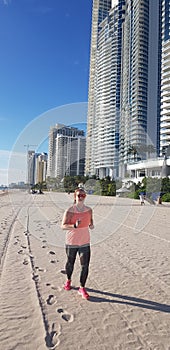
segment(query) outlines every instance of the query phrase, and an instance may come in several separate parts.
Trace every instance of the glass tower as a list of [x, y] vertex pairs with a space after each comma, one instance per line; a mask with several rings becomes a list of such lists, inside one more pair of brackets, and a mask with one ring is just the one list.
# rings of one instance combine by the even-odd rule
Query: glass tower
[[108, 175], [112, 177], [122, 177], [126, 176], [126, 164], [139, 160], [146, 159], [151, 153], [158, 154], [158, 133], [160, 122], [160, 59], [161, 55], [160, 24], [160, 8], [161, 0], [112, 0], [112, 2], [105, 1], [93, 1], [93, 11], [89, 89], [88, 112], [87, 138], [86, 159], [86, 175], [97, 175], [102, 178]]
[[94, 163], [96, 174], [101, 178], [106, 177], [104, 176], [118, 177], [119, 157], [119, 132], [120, 110], [120, 98], [121, 76], [121, 62], [122, 58], [121, 54], [122, 40], [122, 25], [124, 20], [125, 10], [125, 0], [117, 2], [109, 12], [107, 17], [100, 23], [100, 31], [98, 36], [98, 40], [96, 60], [96, 88], [95, 103], [96, 101], [95, 110], [95, 124], [94, 133], [95, 137], [94, 144]]
[[119, 172], [122, 178], [125, 176], [126, 168], [126, 163], [147, 158], [150, 153], [154, 154], [158, 153], [158, 132], [160, 116], [160, 90], [159, 92], [160, 84], [160, 0], [148, 1], [150, 0], [128, 0], [126, 3], [126, 10], [124, 28], [124, 38], [122, 48], [122, 58], [123, 56], [122, 67], [121, 106], [120, 133], [119, 164]]
[[94, 139], [95, 117], [95, 102], [96, 84], [95, 80], [96, 68], [96, 58], [98, 38], [98, 34], [100, 31], [100, 24], [103, 20], [106, 16], [107, 18], [108, 12], [111, 8], [111, 0], [93, 0], [92, 20], [91, 35], [90, 61], [89, 80], [88, 103], [87, 129], [86, 148], [86, 160], [85, 171], [86, 175], [95, 175], [94, 158]]
[[168, 0], [162, 0], [162, 55], [161, 78], [161, 111], [160, 134], [160, 154], [162, 155], [169, 144], [170, 146], [170, 1]]

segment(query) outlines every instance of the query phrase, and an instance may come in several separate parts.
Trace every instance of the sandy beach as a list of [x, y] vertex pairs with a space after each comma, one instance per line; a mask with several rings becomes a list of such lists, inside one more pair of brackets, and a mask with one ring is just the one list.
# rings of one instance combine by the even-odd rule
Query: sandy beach
[[58, 193], [32, 194], [16, 190], [0, 196], [0, 274], [1, 278], [0, 291], [0, 350], [44, 350], [49, 349], [72, 350], [170, 350], [170, 205], [166, 204], [158, 205], [151, 205], [146, 202], [145, 206], [140, 206], [140, 201], [113, 197], [87, 196], [86, 203], [93, 208], [95, 229], [91, 231], [91, 259], [89, 275], [86, 286], [91, 298], [87, 301], [82, 299], [78, 294], [80, 265], [77, 258], [72, 279], [73, 288], [69, 291], [63, 290], [63, 285], [66, 279], [65, 270], [66, 257], [65, 252], [65, 233], [60, 227], [63, 214], [65, 209], [73, 203], [73, 194]]

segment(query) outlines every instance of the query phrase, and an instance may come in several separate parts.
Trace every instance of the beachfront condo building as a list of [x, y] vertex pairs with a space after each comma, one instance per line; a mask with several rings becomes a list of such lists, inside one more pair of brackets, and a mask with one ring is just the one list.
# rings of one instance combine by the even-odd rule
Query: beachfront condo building
[[60, 124], [56, 124], [55, 126], [50, 128], [49, 137], [49, 144], [48, 163], [47, 176], [51, 178], [57, 178], [61, 179], [65, 176], [69, 175], [70, 176], [80, 175], [84, 175], [85, 161], [85, 157], [86, 139], [84, 135], [84, 131], [74, 127], [71, 127]]
[[119, 161], [119, 130], [120, 114], [121, 80], [122, 42], [122, 29], [125, 16], [125, 0], [122, 0], [109, 11], [107, 16], [99, 25], [98, 43], [97, 47], [96, 62], [96, 85], [95, 108], [94, 146], [94, 159], [95, 173], [101, 178], [109, 175], [112, 177], [118, 177]]
[[37, 154], [36, 153], [35, 160], [35, 183], [41, 183], [46, 181], [47, 171], [48, 157], [47, 153], [43, 152], [45, 153]]
[[159, 145], [158, 138], [160, 123], [160, 88], [161, 28], [161, 19], [160, 14], [161, 4], [161, 0], [115, 0], [110, 3], [104, 2], [108, 7], [107, 13], [104, 13], [105, 18], [100, 18], [99, 14], [102, 1], [93, 1], [93, 8], [89, 87], [87, 130], [86, 161], [86, 175], [96, 175], [102, 178], [108, 175], [112, 177], [124, 177], [126, 174], [126, 169], [128, 162], [146, 159], [148, 153], [156, 155], [159, 151]]
[[29, 150], [27, 156], [27, 164], [28, 170], [27, 179], [27, 183], [32, 186], [38, 183], [43, 183], [41, 182], [46, 181], [47, 169], [47, 162], [48, 158], [47, 153], [37, 153], [33, 150]]
[[86, 163], [85, 167], [86, 167], [85, 171], [87, 175], [95, 175], [94, 157], [95, 127], [95, 111], [96, 89], [96, 62], [97, 48], [99, 28], [100, 23], [107, 17], [108, 13], [112, 6], [111, 4], [111, 0], [93, 0], [92, 20], [91, 33], [90, 61], [89, 78], [88, 104], [88, 115], [87, 126], [86, 149]]
[[161, 56], [161, 16], [160, 18], [161, 0], [156, 0], [152, 1], [148, 0], [127, 0], [126, 5], [125, 20], [123, 24], [122, 64], [121, 71], [121, 95], [120, 118], [119, 141], [119, 177], [125, 177], [128, 163], [134, 162], [146, 159], [151, 156], [156, 157], [159, 152], [159, 138], [160, 116], [160, 78]]
[[166, 150], [170, 144], [170, 1], [168, 0], [163, 0], [162, 3], [162, 54], [161, 77], [161, 108], [160, 131], [160, 154], [162, 155], [166, 153]]
[[34, 176], [35, 172], [35, 151], [33, 150], [29, 150], [27, 154], [27, 182], [29, 185], [33, 185], [35, 184], [35, 180]]

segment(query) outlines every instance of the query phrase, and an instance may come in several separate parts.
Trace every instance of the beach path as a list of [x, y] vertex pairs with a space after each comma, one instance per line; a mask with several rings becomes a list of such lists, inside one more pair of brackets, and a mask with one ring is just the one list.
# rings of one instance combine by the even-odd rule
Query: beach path
[[7, 350], [43, 350], [47, 349], [78, 350], [170, 350], [170, 228], [170, 205], [155, 205], [147, 204], [141, 207], [139, 201], [114, 197], [87, 196], [86, 203], [93, 208], [95, 229], [91, 231], [91, 259], [89, 275], [86, 286], [90, 296], [90, 301], [83, 300], [78, 294], [80, 265], [77, 258], [72, 279], [72, 289], [68, 291], [63, 290], [63, 285], [66, 279], [65, 270], [65, 263], [66, 259], [64, 246], [65, 238], [65, 233], [60, 227], [63, 214], [65, 209], [73, 203], [73, 194], [48, 192], [42, 195], [32, 194], [15, 190], [0, 198], [0, 284], [0, 349]]

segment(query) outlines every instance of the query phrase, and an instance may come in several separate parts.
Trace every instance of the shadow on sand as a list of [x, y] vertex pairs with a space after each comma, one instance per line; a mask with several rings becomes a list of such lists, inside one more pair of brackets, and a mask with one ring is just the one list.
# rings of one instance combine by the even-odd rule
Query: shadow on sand
[[119, 304], [123, 304], [141, 308], [164, 312], [166, 313], [170, 313], [170, 305], [160, 303], [149, 300], [134, 297], [118, 294], [113, 294], [111, 293], [98, 290], [89, 288], [86, 288], [89, 293], [91, 292], [97, 294], [101, 295], [100, 296], [96, 296], [90, 295], [90, 297], [89, 301], [97, 303], [104, 302]]

